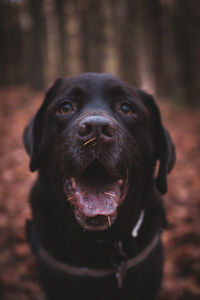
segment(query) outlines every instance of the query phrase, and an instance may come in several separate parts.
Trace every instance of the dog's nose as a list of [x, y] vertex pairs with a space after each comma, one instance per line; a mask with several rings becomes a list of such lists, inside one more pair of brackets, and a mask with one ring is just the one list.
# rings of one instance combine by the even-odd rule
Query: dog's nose
[[114, 139], [115, 134], [117, 126], [116, 125], [115, 121], [110, 118], [104, 116], [96, 115], [91, 115], [93, 116], [88, 116], [83, 119], [79, 122], [78, 129], [78, 136], [83, 142], [87, 142], [90, 139], [96, 138], [97, 139], [104, 142], [112, 142]]

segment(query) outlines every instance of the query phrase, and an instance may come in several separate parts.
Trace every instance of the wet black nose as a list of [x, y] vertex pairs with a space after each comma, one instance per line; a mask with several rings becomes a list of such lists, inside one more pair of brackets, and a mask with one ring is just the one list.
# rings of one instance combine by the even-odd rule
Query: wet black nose
[[115, 136], [116, 129], [117, 127], [115, 121], [110, 118], [105, 116], [95, 115], [90, 115], [92, 116], [87, 116], [80, 121], [78, 127], [78, 137], [84, 142], [86, 142], [91, 139], [95, 138], [103, 142], [111, 142], [114, 140]]

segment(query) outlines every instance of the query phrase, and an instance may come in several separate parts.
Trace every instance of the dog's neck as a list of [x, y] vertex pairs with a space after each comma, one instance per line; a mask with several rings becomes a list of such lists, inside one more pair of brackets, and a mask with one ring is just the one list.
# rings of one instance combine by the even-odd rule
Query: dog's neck
[[[48, 198], [45, 191], [40, 187], [40, 189], [35, 188], [32, 192], [34, 200], [32, 203], [33, 215], [36, 228], [40, 241], [44, 248], [48, 250], [49, 253], [59, 260], [79, 266], [98, 267], [107, 267], [111, 265], [111, 262], [116, 243], [121, 241], [124, 245], [132, 241], [133, 238], [131, 235], [133, 227], [126, 235], [116, 235], [115, 226], [104, 232], [87, 232], [78, 225], [74, 217], [72, 210], [68, 209], [61, 204], [58, 205], [59, 201], [49, 193]], [[151, 219], [149, 216], [156, 214], [146, 214], [141, 224], [138, 225], [138, 219], [141, 213], [141, 209], [135, 217], [135, 224], [134, 222], [135, 233], [139, 228], [138, 236], [133, 237], [137, 247], [145, 247], [151, 239], [160, 225], [156, 224], [160, 222], [158, 213], [158, 218]], [[40, 208], [41, 206], [45, 206], [45, 210]], [[35, 194], [39, 190], [40, 190], [40, 194]], [[38, 214], [33, 214], [35, 210]], [[124, 228], [120, 231], [124, 233]], [[36, 186], [41, 183], [37, 182]]]

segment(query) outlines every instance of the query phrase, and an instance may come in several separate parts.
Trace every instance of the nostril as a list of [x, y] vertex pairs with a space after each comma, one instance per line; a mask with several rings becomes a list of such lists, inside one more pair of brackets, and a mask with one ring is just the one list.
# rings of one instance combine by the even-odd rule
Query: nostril
[[104, 136], [111, 137], [114, 135], [114, 131], [115, 131], [113, 126], [111, 126], [107, 124], [103, 126], [102, 127], [102, 133]]
[[90, 124], [84, 123], [80, 125], [78, 130], [78, 134], [83, 137], [89, 135], [92, 131], [92, 126]]

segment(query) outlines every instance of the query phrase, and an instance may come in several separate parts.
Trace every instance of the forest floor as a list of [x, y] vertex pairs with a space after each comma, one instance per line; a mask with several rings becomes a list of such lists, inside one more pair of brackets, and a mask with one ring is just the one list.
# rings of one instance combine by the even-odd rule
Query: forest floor
[[[44, 300], [44, 296], [38, 285], [34, 259], [31, 254], [29, 246], [25, 240], [24, 229], [25, 220], [31, 216], [28, 201], [28, 194], [35, 177], [28, 169], [29, 161], [22, 144], [22, 135], [23, 129], [42, 101], [42, 95], [25, 88], [14, 88], [7, 90], [0, 90], [0, 183], [0, 300]], [[165, 248], [165, 257], [164, 278], [161, 291], [157, 300], [195, 300], [200, 299], [200, 154], [200, 109], [188, 109], [175, 106], [170, 106], [162, 102], [160, 105], [165, 125], [169, 130], [175, 143], [177, 152], [177, 164], [168, 178], [169, 192], [164, 198], [169, 224], [169, 228], [163, 233], [163, 240]]]

